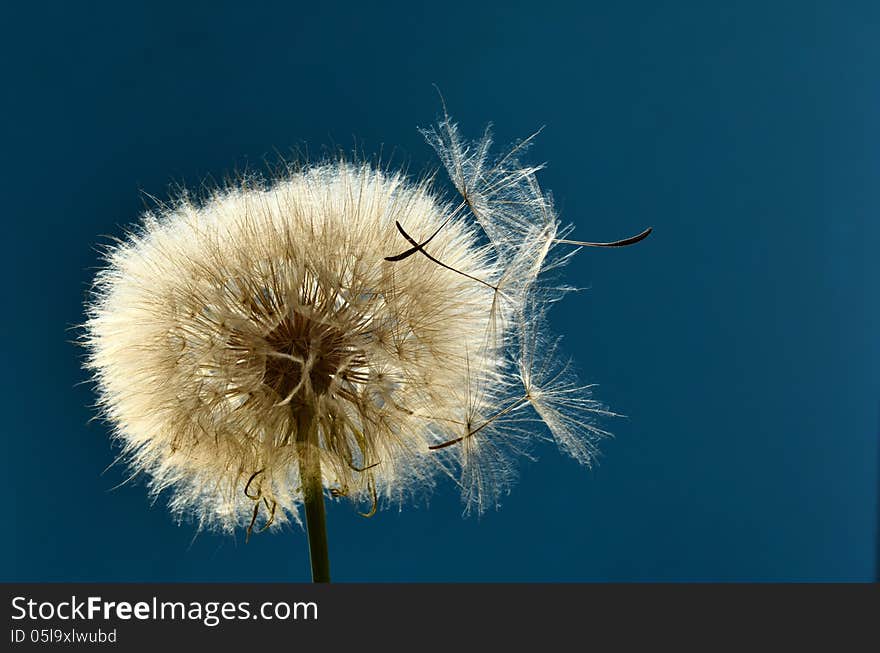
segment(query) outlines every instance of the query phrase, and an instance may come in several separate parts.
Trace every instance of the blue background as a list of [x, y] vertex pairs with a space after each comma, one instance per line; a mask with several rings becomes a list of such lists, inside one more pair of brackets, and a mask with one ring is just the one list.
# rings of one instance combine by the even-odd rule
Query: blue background
[[196, 533], [192, 525], [175, 525], [161, 504], [150, 506], [142, 484], [109, 490], [124, 478], [123, 468], [104, 469], [114, 458], [103, 423], [90, 422], [92, 398], [69, 327], [82, 322], [82, 301], [98, 260], [95, 247], [136, 219], [145, 204], [141, 191], [167, 198], [172, 181], [196, 186], [299, 148], [357, 144], [368, 154], [381, 148], [417, 173], [438, 164], [416, 130], [440, 114], [436, 83], [466, 134], [474, 136], [491, 120], [503, 145], [546, 124], [531, 159], [550, 163], [542, 178], [580, 239], [615, 239], [654, 225], [652, 238], [630, 250], [581, 252], [565, 273], [568, 280], [590, 289], [569, 298], [551, 314], [586, 382], [598, 382], [598, 396], [627, 417], [605, 423], [617, 435], [592, 473], [543, 445], [538, 463], [521, 462], [521, 479], [499, 512], [463, 520], [457, 490], [445, 481], [427, 504], [362, 519], [348, 503], [329, 509], [331, 566], [336, 580], [869, 580], [875, 576], [878, 475], [880, 168], [880, 5], [872, 3], [757, 2], [467, 3], [223, 5], [219, 3], [53, 6], [7, 10], [3, 32], [3, 296], [1, 393], [4, 409], [0, 482], [6, 506], [0, 543], [0, 580], [306, 580], [309, 572], [302, 531], [244, 539]]

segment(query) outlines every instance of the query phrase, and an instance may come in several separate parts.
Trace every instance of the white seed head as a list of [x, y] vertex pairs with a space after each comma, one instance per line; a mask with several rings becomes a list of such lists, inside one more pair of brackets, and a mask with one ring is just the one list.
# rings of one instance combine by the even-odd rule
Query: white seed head
[[496, 504], [514, 476], [513, 455], [526, 452], [544, 424], [563, 450], [586, 464], [593, 460], [596, 439], [606, 434], [591, 424], [590, 415], [603, 409], [553, 361], [554, 349], [544, 347], [543, 313], [566, 288], [544, 284], [544, 272], [566, 261], [551, 254], [562, 234], [551, 200], [538, 187], [535, 168], [518, 164], [528, 139], [504, 157], [490, 161], [488, 133], [477, 143], [464, 143], [448, 117], [424, 134], [439, 154], [462, 198], [444, 202], [427, 179], [417, 183], [367, 164], [333, 161], [289, 171], [267, 183], [243, 180], [198, 203], [186, 197], [144, 215], [140, 228], [107, 251], [107, 265], [97, 276], [89, 303], [84, 337], [103, 415], [111, 424], [132, 472], [144, 474], [154, 495], [168, 489], [170, 508], [179, 516], [192, 515], [202, 527], [252, 528], [260, 510], [263, 524], [277, 526], [297, 517], [303, 494], [299, 468], [298, 415], [314, 415], [323, 486], [330, 494], [368, 503], [397, 502], [433, 484], [438, 473], [450, 474], [460, 484], [467, 509], [479, 511]]

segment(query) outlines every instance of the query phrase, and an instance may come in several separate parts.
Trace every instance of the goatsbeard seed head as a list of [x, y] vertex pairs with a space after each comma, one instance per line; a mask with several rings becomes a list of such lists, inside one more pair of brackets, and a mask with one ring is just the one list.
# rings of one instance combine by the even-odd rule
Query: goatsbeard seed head
[[364, 164], [330, 162], [291, 171], [267, 184], [244, 180], [197, 204], [185, 198], [144, 215], [141, 228], [107, 251], [107, 266], [96, 276], [84, 337], [102, 408], [134, 472], [144, 472], [154, 493], [169, 489], [171, 509], [180, 516], [192, 513], [201, 526], [228, 529], [252, 524], [258, 505], [273, 527], [295, 517], [302, 498], [297, 445], [297, 415], [305, 410], [315, 417], [323, 486], [332, 494], [370, 503], [401, 499], [433, 483], [438, 471], [453, 475], [461, 485], [467, 507], [479, 511], [496, 502], [513, 476], [508, 453], [522, 451], [534, 434], [522, 422], [543, 421], [564, 450], [586, 463], [595, 455], [594, 441], [604, 433], [589, 424], [586, 413], [602, 408], [555, 363], [542, 331], [542, 313], [564, 288], [541, 285], [538, 275], [563, 261], [549, 256], [560, 230], [552, 205], [533, 180], [536, 169], [520, 167], [512, 155], [490, 167], [485, 158], [489, 138], [478, 144], [483, 160], [468, 155], [448, 118], [426, 134], [439, 153], [464, 199], [459, 203], [441, 201], [426, 180], [419, 184]]

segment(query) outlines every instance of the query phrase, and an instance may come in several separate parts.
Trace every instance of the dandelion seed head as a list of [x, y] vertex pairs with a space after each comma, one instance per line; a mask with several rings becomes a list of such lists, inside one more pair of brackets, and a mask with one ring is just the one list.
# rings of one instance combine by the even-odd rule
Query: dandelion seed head
[[566, 260], [553, 252], [561, 227], [551, 202], [534, 179], [538, 168], [518, 163], [527, 141], [500, 159], [489, 160], [489, 135], [474, 144], [463, 141], [448, 117], [425, 134], [448, 170], [461, 200], [446, 201], [427, 180], [418, 182], [364, 163], [329, 161], [297, 169], [266, 182], [246, 178], [198, 202], [186, 196], [146, 213], [137, 229], [111, 248], [92, 290], [83, 337], [103, 413], [133, 471], [144, 474], [154, 495], [167, 491], [171, 510], [180, 517], [191, 516], [203, 527], [229, 530], [253, 524], [258, 512], [273, 529], [297, 517], [304, 487], [298, 464], [299, 414], [314, 415], [323, 486], [330, 494], [369, 503], [401, 501], [432, 484], [439, 473], [452, 476], [461, 487], [466, 509], [479, 512], [496, 504], [515, 477], [514, 457], [528, 454], [537, 422], [543, 421], [562, 449], [587, 464], [603, 431], [591, 425], [589, 413], [603, 410], [573, 379], [545, 374], [554, 351], [540, 351], [544, 309], [561, 291], [538, 283], [543, 273]]

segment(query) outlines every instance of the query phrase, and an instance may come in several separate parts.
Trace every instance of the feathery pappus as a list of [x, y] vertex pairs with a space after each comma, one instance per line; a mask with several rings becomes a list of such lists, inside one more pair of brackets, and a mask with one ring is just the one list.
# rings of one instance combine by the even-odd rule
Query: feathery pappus
[[439, 156], [459, 196], [446, 200], [430, 179], [413, 181], [398, 173], [355, 161], [333, 160], [292, 168], [271, 180], [242, 179], [197, 202], [185, 195], [144, 215], [138, 228], [110, 248], [91, 292], [83, 338], [103, 415], [113, 427], [123, 461], [147, 478], [152, 494], [166, 493], [177, 517], [191, 516], [204, 528], [262, 530], [296, 519], [309, 481], [331, 496], [352, 498], [370, 515], [378, 505], [403, 501], [447, 475], [460, 485], [466, 510], [479, 512], [496, 505], [515, 477], [515, 460], [536, 438], [549, 437], [580, 463], [590, 464], [605, 433], [594, 417], [609, 413], [558, 359], [543, 318], [548, 307], [569, 289], [546, 279], [581, 245], [620, 246], [637, 242], [651, 231], [614, 243], [573, 242], [536, 178], [541, 167], [520, 163], [532, 137], [493, 158], [489, 131], [472, 143], [461, 138], [456, 125], [446, 116], [423, 134]]

